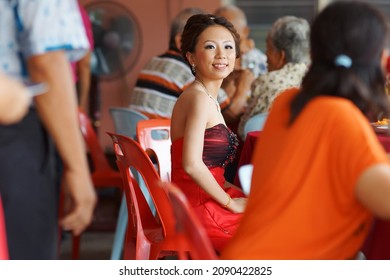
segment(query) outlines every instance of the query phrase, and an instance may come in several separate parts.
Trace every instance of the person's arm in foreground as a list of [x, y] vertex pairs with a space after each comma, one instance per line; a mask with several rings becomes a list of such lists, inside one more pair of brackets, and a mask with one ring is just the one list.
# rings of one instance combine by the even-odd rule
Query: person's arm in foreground
[[48, 87], [48, 93], [35, 97], [36, 107], [41, 119], [50, 134], [54, 140], [60, 155], [63, 162], [63, 185], [71, 197], [73, 203], [72, 208], [64, 217], [61, 224], [65, 230], [70, 230], [77, 235], [81, 233], [91, 222], [94, 208], [96, 203], [96, 196], [92, 182], [90, 177], [86, 155], [78, 123], [77, 114], [77, 105], [75, 89], [72, 80], [70, 66], [65, 55], [62, 51], [54, 51], [42, 55], [34, 56], [28, 59], [27, 64], [31, 79], [34, 81], [47, 83]]
[[386, 164], [377, 164], [367, 169], [363, 173], [359, 178], [357, 183], [356, 192], [357, 199], [368, 209], [376, 216], [385, 219], [390, 219], [390, 166]]

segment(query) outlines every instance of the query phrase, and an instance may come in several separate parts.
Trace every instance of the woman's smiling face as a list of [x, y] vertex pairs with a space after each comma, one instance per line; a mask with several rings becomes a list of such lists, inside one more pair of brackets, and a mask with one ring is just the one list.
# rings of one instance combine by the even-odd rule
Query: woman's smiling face
[[197, 75], [203, 76], [206, 79], [222, 79], [228, 76], [233, 70], [236, 57], [235, 41], [229, 30], [222, 26], [216, 25], [207, 28], [200, 34], [195, 48], [195, 52], [192, 54], [196, 67]]

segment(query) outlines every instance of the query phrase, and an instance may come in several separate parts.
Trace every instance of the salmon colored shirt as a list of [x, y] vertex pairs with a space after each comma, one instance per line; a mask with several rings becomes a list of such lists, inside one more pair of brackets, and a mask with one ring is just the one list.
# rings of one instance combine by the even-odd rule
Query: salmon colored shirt
[[356, 199], [355, 190], [357, 180], [367, 168], [380, 163], [388, 163], [388, 158], [367, 119], [353, 103], [344, 98], [325, 96], [318, 97], [309, 102], [293, 124], [287, 125], [290, 113], [290, 101], [297, 92], [297, 88], [285, 92], [277, 98], [255, 148], [252, 160], [254, 167], [251, 190], [246, 210], [236, 233], [221, 255], [221, 259], [344, 259], [353, 258], [360, 249], [370, 229], [372, 216]]

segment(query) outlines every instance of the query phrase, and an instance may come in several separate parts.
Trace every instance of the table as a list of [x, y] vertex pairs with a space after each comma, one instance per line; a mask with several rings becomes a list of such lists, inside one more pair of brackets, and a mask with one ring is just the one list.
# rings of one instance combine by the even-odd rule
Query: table
[[390, 154], [390, 135], [384, 134], [377, 134], [377, 136], [379, 141], [382, 145], [388, 154], [389, 152]]
[[[362, 250], [368, 260], [390, 260], [390, 222], [382, 220], [376, 218], [373, 225], [373, 228], [366, 241], [364, 245]], [[243, 165], [251, 163], [251, 159], [256, 142], [262, 131], [253, 131], [248, 133], [241, 152], [240, 159], [238, 165], [238, 169]], [[390, 153], [390, 135], [384, 134], [377, 134], [378, 139], [386, 151], [386, 152]], [[241, 186], [239, 182], [238, 174], [237, 173], [234, 182], [236, 186]]]

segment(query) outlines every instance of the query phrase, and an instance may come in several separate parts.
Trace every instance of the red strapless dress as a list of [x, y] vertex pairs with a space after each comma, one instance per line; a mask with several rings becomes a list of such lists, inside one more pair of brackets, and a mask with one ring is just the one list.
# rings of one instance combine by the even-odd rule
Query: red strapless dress
[[[172, 181], [183, 191], [205, 228], [216, 250], [220, 251], [234, 234], [239, 224], [242, 214], [235, 214], [224, 208], [207, 194], [204, 190], [195, 183], [187, 173], [183, 170], [182, 165], [183, 137], [173, 141], [171, 148], [172, 172], [171, 170]], [[240, 190], [231, 188], [224, 188], [225, 179], [224, 174], [225, 166], [233, 160], [238, 144], [237, 136], [228, 128], [224, 124], [219, 124], [205, 130], [204, 141], [203, 160], [206, 165], [218, 183], [232, 198], [245, 196]]]

